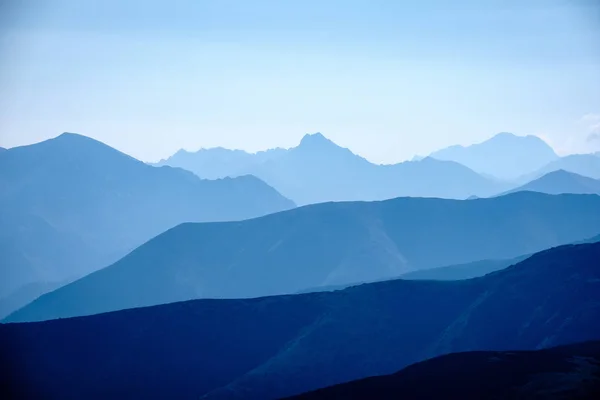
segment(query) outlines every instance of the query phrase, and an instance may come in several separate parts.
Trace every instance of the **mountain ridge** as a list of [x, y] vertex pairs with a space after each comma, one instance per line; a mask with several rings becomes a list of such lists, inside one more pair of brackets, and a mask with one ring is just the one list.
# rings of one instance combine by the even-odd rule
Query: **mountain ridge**
[[83, 135], [64, 133], [55, 138], [31, 145], [12, 148], [0, 154], [0, 246], [12, 259], [4, 272], [12, 274], [3, 283], [0, 296], [32, 282], [38, 277], [40, 281], [59, 281], [76, 277], [115, 261], [134, 248], [171, 227], [185, 221], [233, 220], [254, 217], [296, 206], [258, 178], [247, 176], [214, 181], [202, 180], [190, 172], [179, 168], [167, 167], [154, 168], [105, 144]]
[[519, 192], [507, 196], [467, 201], [434, 199], [402, 198], [378, 202], [322, 203], [244, 221], [219, 223], [182, 224], [156, 237], [114, 264], [43, 296], [9, 316], [5, 321], [27, 321], [90, 314], [107, 311], [198, 298], [235, 298], [294, 293], [310, 288], [393, 278], [414, 270], [487, 259], [511, 258], [597, 235], [600, 225], [600, 197], [593, 195], [565, 195], [553, 196], [531, 192]]
[[566, 193], [579, 194], [600, 194], [600, 180], [591, 178], [561, 169], [548, 172], [548, 173], [523, 185], [503, 193], [502, 195], [513, 193], [519, 191], [532, 191], [550, 194], [562, 194]]
[[[426, 159], [387, 165], [374, 164], [348, 149], [338, 145], [320, 133], [304, 135], [298, 146], [272, 153], [261, 159], [257, 156], [252, 160], [241, 162], [244, 166], [226, 170], [231, 174], [249, 173], [260, 178], [300, 205], [331, 201], [363, 201], [382, 200], [404, 196], [458, 198], [465, 198], [474, 194], [482, 196], [497, 193], [507, 186], [503, 183], [483, 177], [465, 166], [449, 161]], [[222, 165], [227, 163], [224, 158], [215, 157], [217, 161], [211, 159], [208, 155], [202, 156], [197, 153], [198, 161], [194, 162], [191, 157], [185, 161], [172, 159], [164, 163], [185, 168], [200, 176], [211, 174], [217, 170], [226, 173]], [[252, 159], [251, 155], [244, 153], [243, 157]]]
[[130, 398], [165, 397], [219, 399], [279, 398], [369, 376], [390, 374], [416, 362], [448, 353], [481, 350], [510, 351], [539, 349], [598, 339], [600, 335], [600, 269], [596, 261], [600, 258], [600, 243], [562, 246], [543, 251], [509, 268], [475, 279], [443, 282], [395, 280], [357, 286], [339, 291], [233, 300], [197, 300], [44, 322], [0, 324], [0, 354], [17, 379], [1, 376], [25, 394], [35, 390], [62, 398], [102, 398], [126, 395]]

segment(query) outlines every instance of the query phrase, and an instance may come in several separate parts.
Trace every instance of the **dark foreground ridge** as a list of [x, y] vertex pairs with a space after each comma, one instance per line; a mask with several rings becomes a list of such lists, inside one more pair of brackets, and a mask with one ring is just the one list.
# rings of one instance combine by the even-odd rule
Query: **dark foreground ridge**
[[475, 279], [460, 281], [389, 281], [362, 285], [338, 291], [237, 300], [198, 300], [53, 321], [0, 325], [0, 362], [12, 375], [2, 374], [2, 386], [23, 398], [154, 398], [267, 399], [284, 397], [366, 377], [395, 373], [408, 365], [441, 355], [455, 352], [485, 350], [504, 351], [531, 350], [600, 339], [600, 243], [562, 246], [541, 252], [509, 268]]
[[533, 398], [554, 399], [585, 399], [600, 398], [600, 341], [592, 341], [578, 344], [535, 351], [473, 352], [457, 353], [443, 356], [412, 365], [395, 374], [364, 379], [334, 386], [290, 398], [289, 400], [361, 399], [437, 399], [441, 398], [458, 399], [529, 399]]

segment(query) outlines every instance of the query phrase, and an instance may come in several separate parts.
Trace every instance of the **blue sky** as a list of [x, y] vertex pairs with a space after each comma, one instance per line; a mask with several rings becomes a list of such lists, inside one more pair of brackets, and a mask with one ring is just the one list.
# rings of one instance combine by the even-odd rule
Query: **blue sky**
[[271, 147], [294, 147], [305, 133], [319, 132], [375, 162], [397, 162], [453, 144], [468, 144], [481, 141], [500, 131], [539, 135], [562, 153], [600, 151], [600, 5], [594, 0], [477, 1], [471, 0], [371, 1], [252, 1], [236, 0], [160, 1], [3, 0], [0, 10], [0, 146], [8, 147], [40, 141], [67, 131], [89, 135], [145, 161], [158, 160], [180, 149], [220, 146], [255, 151]]

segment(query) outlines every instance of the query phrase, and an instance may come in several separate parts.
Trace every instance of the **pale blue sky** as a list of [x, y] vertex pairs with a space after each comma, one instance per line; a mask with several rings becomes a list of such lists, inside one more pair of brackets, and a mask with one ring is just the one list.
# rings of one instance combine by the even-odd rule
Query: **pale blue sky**
[[67, 131], [89, 135], [143, 160], [152, 161], [170, 155], [178, 149], [220, 146], [256, 151], [270, 147], [294, 147], [305, 133], [319, 132], [375, 162], [397, 162], [456, 143], [465, 144], [481, 141], [500, 131], [540, 135], [562, 153], [600, 151], [600, 129], [600, 4], [594, 0], [477, 1], [473, 0], [266, 1], [228, 0], [166, 1], [0, 0], [0, 146], [8, 147], [39, 141]]

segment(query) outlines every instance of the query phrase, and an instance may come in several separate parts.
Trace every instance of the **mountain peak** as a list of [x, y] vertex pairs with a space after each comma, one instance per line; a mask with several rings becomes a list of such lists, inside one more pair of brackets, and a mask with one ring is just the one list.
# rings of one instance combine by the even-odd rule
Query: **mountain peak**
[[500, 139], [504, 138], [508, 139], [509, 138], [515, 138], [519, 136], [509, 132], [499, 132], [490, 139]]
[[331, 141], [332, 140], [327, 139], [324, 135], [319, 132], [317, 132], [313, 134], [306, 134], [302, 139], [299, 146], [313, 145], [317, 145], [336, 144]]

